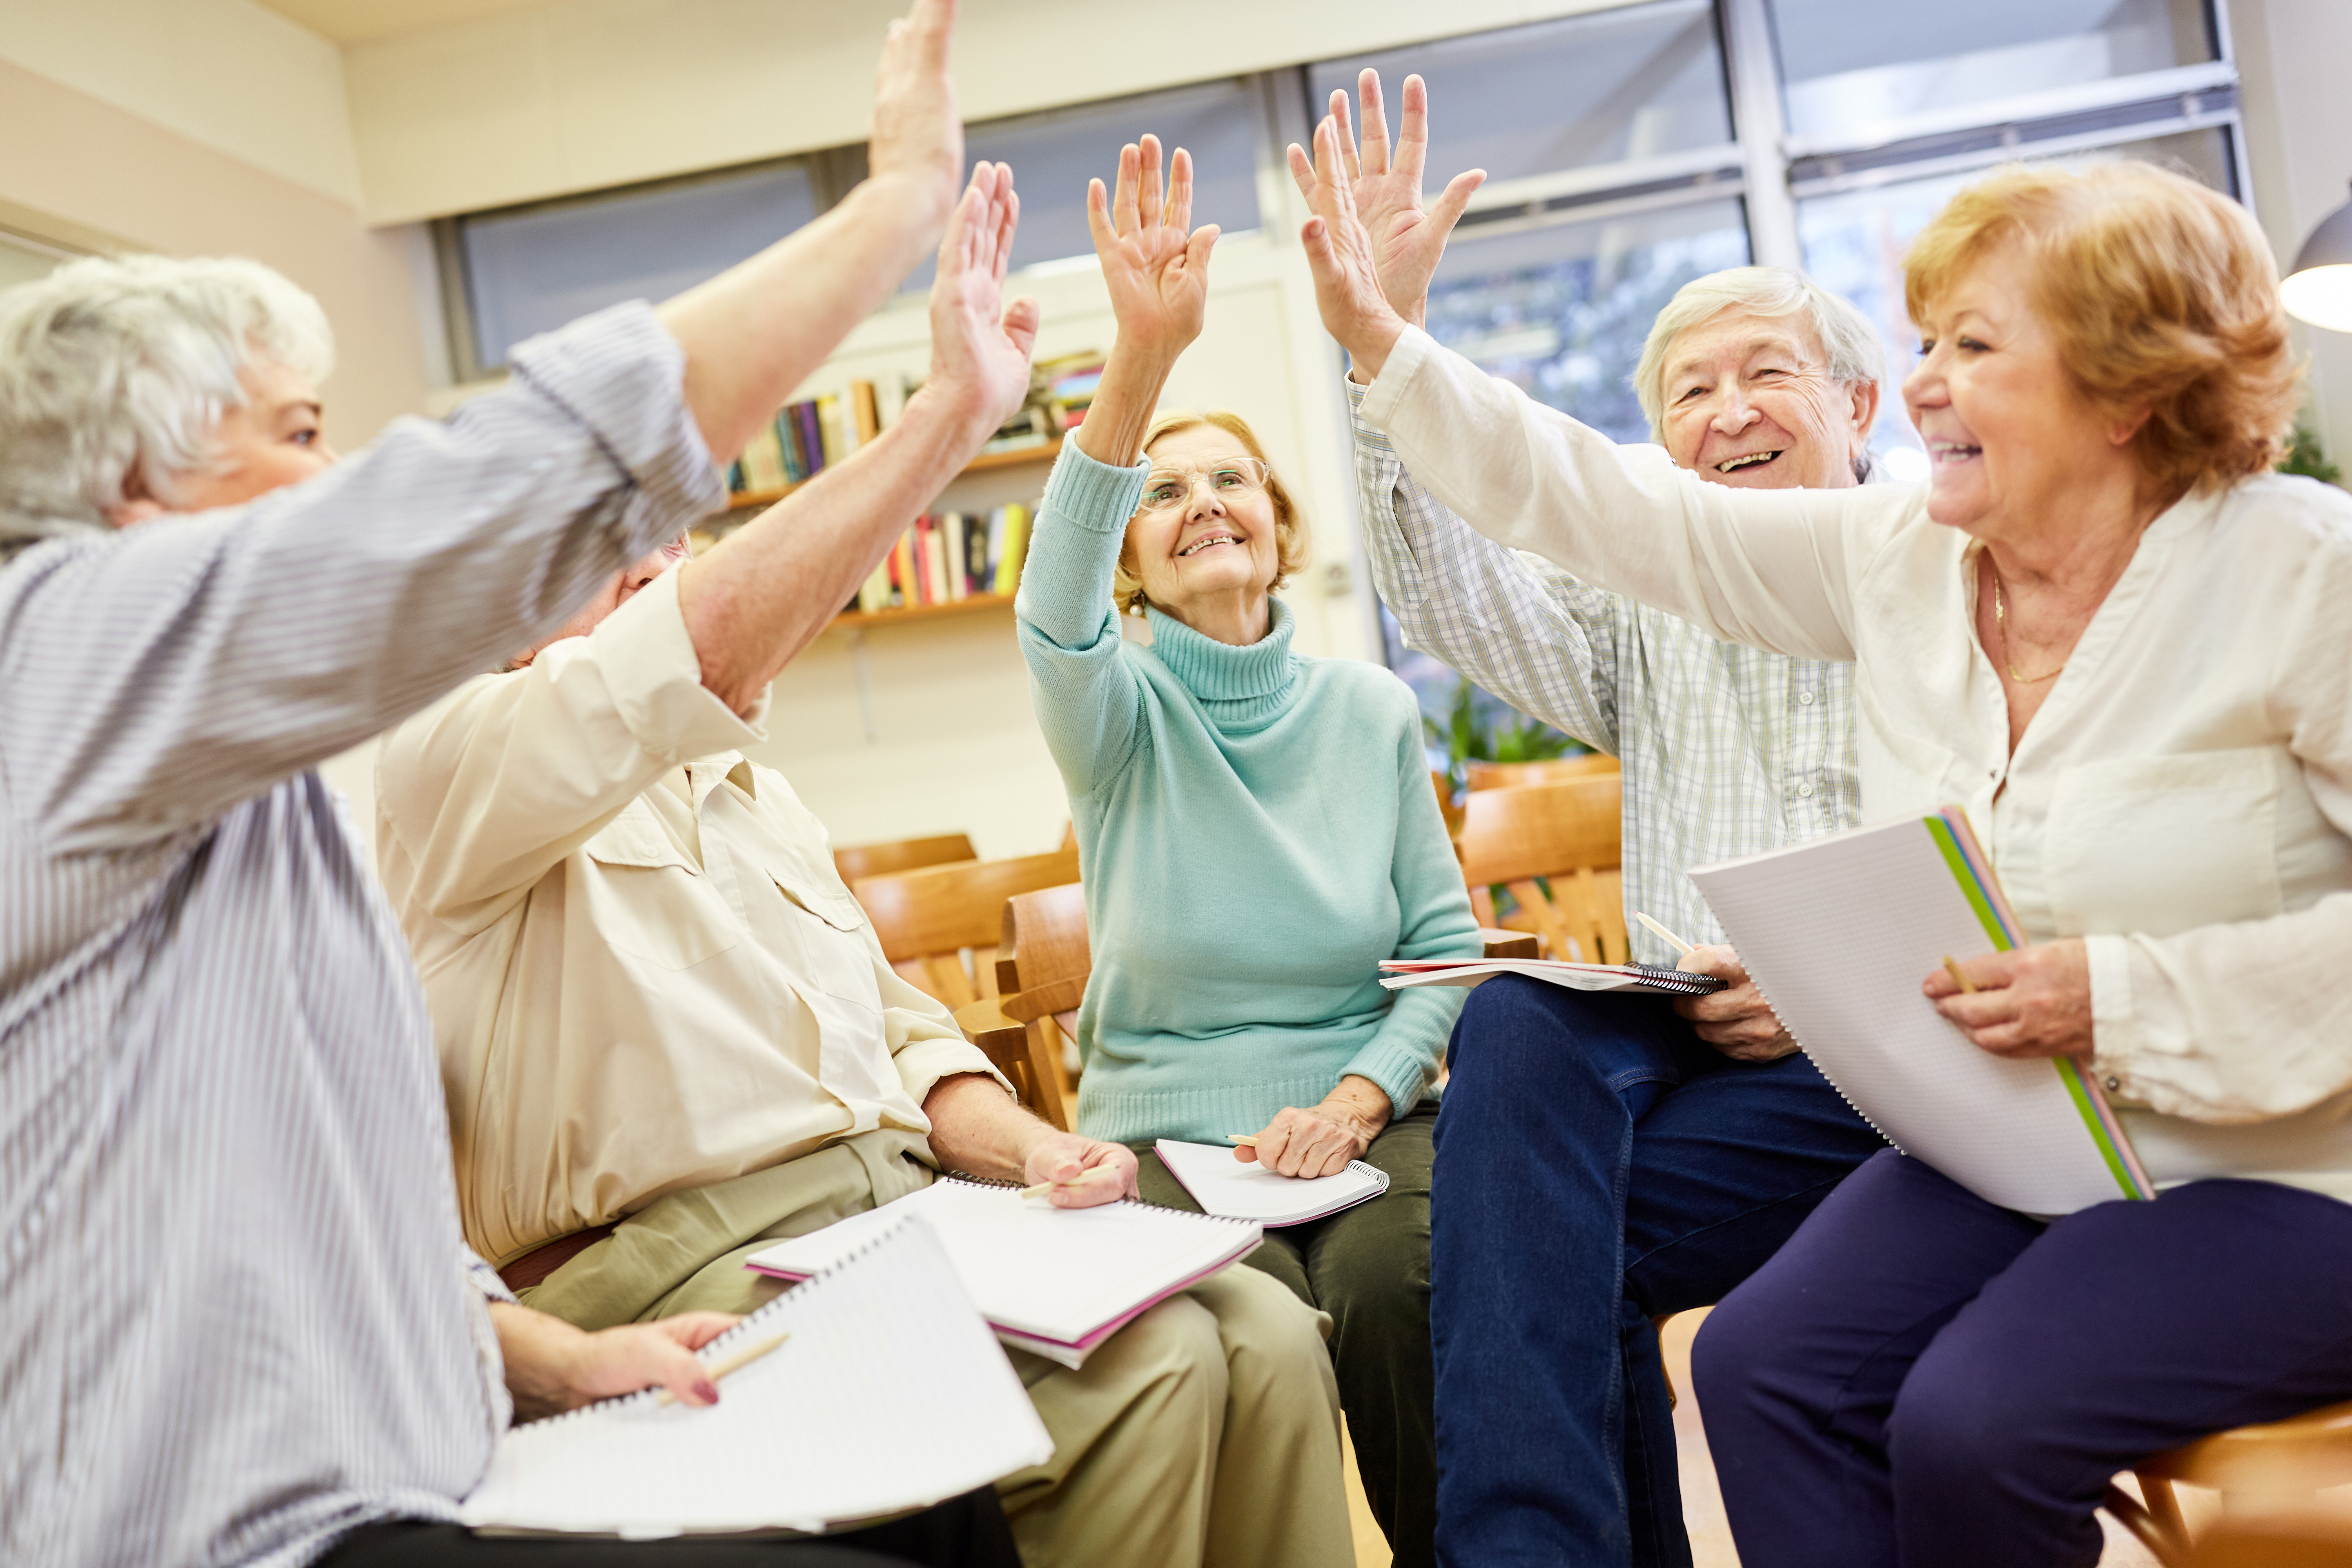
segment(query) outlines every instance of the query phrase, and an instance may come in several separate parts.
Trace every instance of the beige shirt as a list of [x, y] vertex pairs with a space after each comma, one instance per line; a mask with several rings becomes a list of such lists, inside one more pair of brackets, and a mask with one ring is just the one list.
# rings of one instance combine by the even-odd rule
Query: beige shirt
[[527, 670], [477, 679], [386, 737], [377, 764], [379, 863], [422, 974], [433, 1017], [451, 1121], [461, 1215], [470, 1244], [499, 1265], [554, 1237], [615, 1219], [666, 1194], [763, 1169], [877, 1126], [929, 1133], [921, 1102], [942, 1077], [992, 1070], [943, 1007], [892, 972], [864, 914], [834, 869], [825, 831], [778, 775], [728, 748], [759, 738], [764, 706], [741, 720], [703, 687], [671, 572], [644, 589], [588, 637], [552, 645]]
[[1927, 519], [1924, 486], [1764, 491], [1706, 485], [1650, 447], [1618, 447], [1408, 330], [1361, 404], [1423, 485], [1482, 532], [1731, 638], [1807, 658], [1856, 658], [1862, 804], [1866, 821], [1965, 806], [2032, 941], [2084, 936], [2091, 967], [2096, 1069], [2121, 1101], [2133, 1142], [2160, 1186], [2219, 1173], [2263, 1177], [2352, 1198], [2352, 496], [2308, 480], [2267, 476], [2173, 506], [2152, 523], [2011, 755], [2003, 688], [1974, 633], [1975, 542]]

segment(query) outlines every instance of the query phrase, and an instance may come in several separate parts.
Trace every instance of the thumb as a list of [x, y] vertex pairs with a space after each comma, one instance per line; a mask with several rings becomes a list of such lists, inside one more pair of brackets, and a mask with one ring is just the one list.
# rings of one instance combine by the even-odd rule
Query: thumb
[[717, 1404], [719, 1392], [705, 1363], [683, 1346], [666, 1337], [647, 1335], [639, 1342], [645, 1347], [638, 1370], [646, 1385], [658, 1384], [681, 1403], [699, 1407]]
[[1221, 232], [1218, 226], [1209, 224], [1194, 231], [1191, 237], [1185, 254], [1185, 266], [1188, 270], [1197, 273], [1203, 270]]
[[1428, 214], [1430, 220], [1440, 238], [1449, 235], [1463, 215], [1471, 197], [1485, 182], [1486, 176], [1484, 170], [1472, 170], [1457, 175], [1448, 184]]
[[1003, 319], [1003, 328], [1007, 337], [1024, 357], [1032, 356], [1043, 317], [1039, 302], [1034, 298], [1024, 296], [1010, 301]]
[[1310, 217], [1301, 226], [1300, 237], [1310, 268], [1318, 286], [1339, 281], [1339, 271], [1328, 226], [1324, 217], [1318, 214]]

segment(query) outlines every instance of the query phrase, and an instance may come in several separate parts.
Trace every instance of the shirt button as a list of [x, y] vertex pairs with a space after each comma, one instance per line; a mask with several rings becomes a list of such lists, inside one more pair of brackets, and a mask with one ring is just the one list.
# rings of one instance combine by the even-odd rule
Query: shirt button
[[1801, 705], [1811, 705], [1815, 700], [1815, 694], [1811, 691], [1801, 691], [1797, 698]]
[[1811, 797], [1814, 792], [1812, 786], [1808, 784], [1801, 784], [1798, 787], [1797, 793], [1801, 797]]
[[2120, 1081], [2118, 1077], [2110, 1076], [2105, 1080], [2106, 1089], [2111, 1092], [2120, 1092]]

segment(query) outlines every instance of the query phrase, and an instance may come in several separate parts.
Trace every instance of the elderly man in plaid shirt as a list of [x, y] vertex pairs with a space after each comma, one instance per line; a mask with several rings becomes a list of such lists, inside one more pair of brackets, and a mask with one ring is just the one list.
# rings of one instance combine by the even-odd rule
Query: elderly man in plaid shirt
[[[1849, 665], [1791, 658], [1730, 644], [1485, 539], [1425, 491], [1359, 415], [1355, 446], [1371, 571], [1409, 645], [1434, 655], [1523, 710], [1622, 759], [1624, 778], [1623, 874], [1628, 902], [1702, 944], [1679, 964], [1725, 977], [1729, 988], [1700, 999], [1581, 994], [1504, 976], [1474, 991], [1454, 1032], [1433, 1179], [1432, 1306], [1439, 1456], [1437, 1553], [1444, 1563], [1687, 1564], [1670, 1410], [1653, 1319], [1716, 1301], [1769, 1258], [1844, 1173], [1883, 1145], [1780, 1029], [1684, 871], [1852, 826], [1859, 808]], [[1658, 317], [1633, 377], [1656, 440], [1706, 481], [1751, 488], [1840, 487], [1865, 481], [1883, 355], [1867, 319], [1796, 272], [1745, 267], [1688, 282]], [[1458, 176], [1426, 213], [1420, 203], [1427, 99], [1417, 77], [1405, 81], [1401, 134], [1391, 155], [1374, 72], [1364, 72], [1362, 144], [1349, 170], [1391, 303], [1417, 324], [1445, 237], [1482, 176]], [[1629, 920], [1637, 960], [1674, 966], [1677, 952]], [[1349, 145], [1345, 94], [1331, 105]]]

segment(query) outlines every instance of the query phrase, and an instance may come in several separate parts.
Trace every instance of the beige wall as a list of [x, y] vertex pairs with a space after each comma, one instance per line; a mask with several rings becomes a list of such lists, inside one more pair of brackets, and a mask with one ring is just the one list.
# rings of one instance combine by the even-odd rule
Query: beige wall
[[[349, 47], [343, 58], [363, 189], [377, 221], [398, 221], [475, 210], [859, 141], [866, 134], [871, 85], [884, 26], [905, 10], [903, 0], [571, 0], [536, 11], [492, 16]], [[963, 6], [956, 64], [961, 105], [967, 119], [989, 118], [1599, 8], [1615, 0], [1359, 0], [1266, 5], [1263, 0], [1191, 0], [1179, 35], [1162, 29], [1171, 13], [1135, 0], [982, 0]]]
[[410, 255], [417, 236], [406, 229], [369, 229], [355, 206], [5, 59], [0, 59], [0, 202], [11, 207], [12, 221], [32, 226], [51, 216], [60, 236], [79, 240], [93, 229], [141, 248], [182, 255], [236, 254], [253, 257], [280, 269], [320, 298], [339, 335], [340, 368], [326, 388], [330, 437], [346, 449], [364, 442], [391, 416], [421, 407], [427, 384]]
[[[2343, 0], [2230, 0], [2229, 10], [2241, 66], [2256, 209], [2284, 269], [2318, 221], [2352, 196], [2352, 94], [2345, 91], [2341, 70], [2352, 56], [2352, 5]], [[2321, 432], [2330, 457], [2352, 474], [2352, 335], [2297, 325], [2298, 338], [2312, 359], [2308, 418]]]

